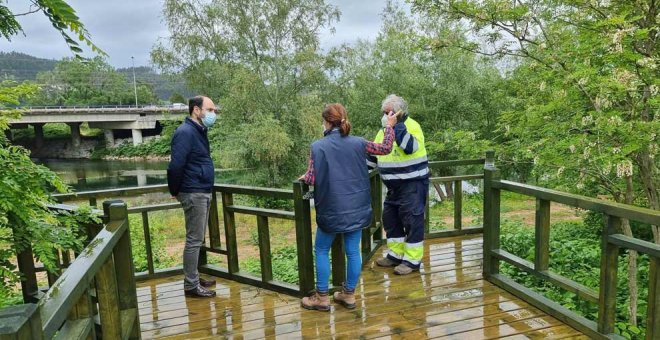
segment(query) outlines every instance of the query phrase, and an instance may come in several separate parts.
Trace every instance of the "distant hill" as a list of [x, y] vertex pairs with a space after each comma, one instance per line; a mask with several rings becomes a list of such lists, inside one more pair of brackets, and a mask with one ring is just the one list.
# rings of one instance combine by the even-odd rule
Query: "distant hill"
[[57, 60], [47, 59], [35, 57], [30, 55], [18, 52], [0, 52], [0, 79], [10, 79], [18, 81], [30, 80], [34, 80], [39, 72], [52, 70], [57, 62]]
[[[0, 52], [0, 81], [4, 79], [10, 79], [18, 81], [31, 80], [35, 80], [38, 73], [40, 72], [53, 70], [58, 61], [54, 60], [35, 57], [30, 55], [18, 52]], [[151, 67], [142, 66], [135, 68], [136, 82], [141, 83], [150, 84], [154, 90], [159, 99], [167, 101], [174, 93], [178, 93], [187, 98], [193, 95], [187, 88], [183, 79], [171, 79], [156, 72]], [[132, 68], [120, 68], [116, 71], [125, 75], [131, 84], [133, 77]]]

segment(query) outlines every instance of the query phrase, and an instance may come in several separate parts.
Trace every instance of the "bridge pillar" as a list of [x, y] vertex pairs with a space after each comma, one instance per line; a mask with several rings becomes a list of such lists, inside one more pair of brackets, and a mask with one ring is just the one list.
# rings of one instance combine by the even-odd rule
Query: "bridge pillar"
[[41, 123], [35, 123], [37, 124], [32, 124], [34, 128], [35, 140], [35, 144], [36, 148], [40, 148], [43, 146], [44, 142], [44, 138], [43, 127], [45, 124]]
[[114, 134], [112, 129], [104, 129], [104, 135], [105, 139], [106, 147], [110, 148], [114, 146]]
[[81, 123], [67, 123], [67, 125], [69, 125], [71, 132], [72, 143], [73, 147], [79, 147], [81, 143], [81, 138], [80, 127]]
[[142, 134], [142, 130], [138, 129], [132, 129], [132, 133], [133, 145], [135, 146], [141, 144], [143, 141]]

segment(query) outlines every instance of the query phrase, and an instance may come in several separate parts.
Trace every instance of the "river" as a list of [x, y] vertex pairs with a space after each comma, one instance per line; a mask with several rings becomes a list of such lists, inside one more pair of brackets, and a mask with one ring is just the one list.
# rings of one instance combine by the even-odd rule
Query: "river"
[[[35, 159], [36, 163], [44, 165], [53, 171], [67, 184], [75, 191], [82, 191], [123, 188], [167, 183], [166, 174], [168, 161], [130, 161], [108, 160], [74, 160], [52, 159]], [[216, 169], [215, 183], [246, 184], [254, 183], [250, 170], [224, 170]]]

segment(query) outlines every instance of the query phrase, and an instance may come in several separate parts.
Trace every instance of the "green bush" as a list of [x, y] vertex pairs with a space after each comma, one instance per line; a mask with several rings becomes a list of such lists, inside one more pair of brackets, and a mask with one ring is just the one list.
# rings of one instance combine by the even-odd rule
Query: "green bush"
[[[601, 236], [602, 224], [594, 214], [587, 214], [583, 222], [561, 222], [552, 224], [550, 238], [550, 269], [554, 272], [592, 289], [598, 290], [600, 278]], [[579, 299], [574, 294], [543, 281], [504, 262], [501, 266], [501, 272], [521, 284], [534, 290], [591, 320], [597, 320], [598, 305]], [[617, 332], [627, 338], [636, 339], [644, 339], [644, 317], [639, 317], [637, 321], [640, 327], [632, 326], [626, 319], [629, 297], [627, 283], [627, 252], [622, 252], [618, 260], [617, 305], [617, 318], [616, 328]], [[524, 225], [520, 222], [503, 219], [501, 235], [502, 248], [529, 261], [534, 261], [534, 229]], [[645, 316], [648, 291], [647, 285], [641, 282], [648, 282], [649, 268], [649, 258], [645, 255], [638, 258], [638, 277], [640, 284], [638, 290], [638, 315]]]
[[[148, 268], [147, 256], [141, 216], [133, 214], [129, 216], [131, 243], [135, 268], [136, 272], [146, 271]], [[151, 248], [153, 254], [154, 268], [166, 268], [174, 266], [176, 259], [172, 256], [168, 255], [166, 251], [167, 240], [165, 239], [166, 234], [163, 227], [160, 223], [152, 223], [150, 226]]]
[[[295, 246], [285, 246], [272, 252], [272, 256], [273, 276], [275, 280], [295, 284], [299, 284], [297, 257], [297, 250]], [[240, 264], [240, 267], [248, 272], [260, 275], [261, 273], [260, 259], [256, 258], [248, 258]]]

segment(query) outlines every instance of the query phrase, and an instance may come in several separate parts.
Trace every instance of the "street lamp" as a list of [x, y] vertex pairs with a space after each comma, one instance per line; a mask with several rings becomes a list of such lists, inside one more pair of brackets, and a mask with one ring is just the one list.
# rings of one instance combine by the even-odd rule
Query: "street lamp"
[[138, 105], [137, 91], [136, 84], [136, 80], [134, 62], [134, 58], [135, 57], [131, 56], [132, 62], [133, 81], [134, 85], [135, 101], [136, 108]]

